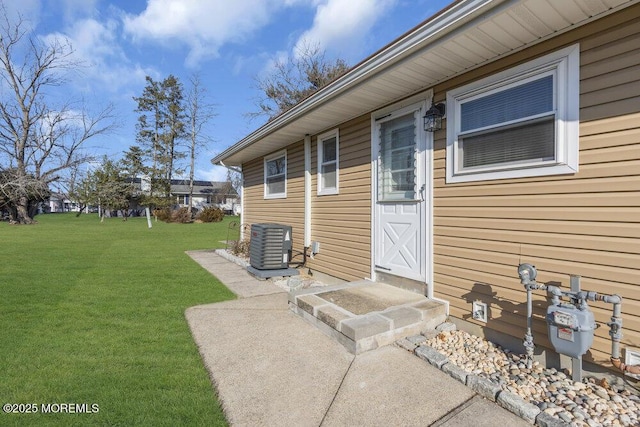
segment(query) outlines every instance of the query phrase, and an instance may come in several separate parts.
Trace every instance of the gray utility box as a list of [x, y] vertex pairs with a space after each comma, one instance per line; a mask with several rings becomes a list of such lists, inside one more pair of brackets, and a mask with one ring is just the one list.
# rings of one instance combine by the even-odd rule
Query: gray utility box
[[597, 326], [594, 319], [594, 315], [586, 306], [581, 310], [573, 305], [561, 303], [557, 305], [552, 305], [548, 307], [546, 318], [548, 325], [549, 339], [557, 352], [575, 358], [579, 358], [590, 348], [593, 342], [594, 332]]
[[251, 224], [250, 256], [250, 265], [256, 269], [261, 270], [287, 269], [290, 260], [292, 248], [292, 230], [291, 226], [276, 224]]

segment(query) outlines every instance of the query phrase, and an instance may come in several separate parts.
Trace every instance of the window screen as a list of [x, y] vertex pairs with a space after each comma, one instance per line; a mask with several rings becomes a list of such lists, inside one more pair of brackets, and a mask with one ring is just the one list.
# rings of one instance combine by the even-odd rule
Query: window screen
[[389, 120], [380, 124], [380, 145], [379, 164], [380, 196], [382, 200], [389, 199], [395, 200], [402, 199], [415, 199], [416, 193], [415, 170], [416, 164], [416, 132], [414, 115], [410, 114], [398, 118]]

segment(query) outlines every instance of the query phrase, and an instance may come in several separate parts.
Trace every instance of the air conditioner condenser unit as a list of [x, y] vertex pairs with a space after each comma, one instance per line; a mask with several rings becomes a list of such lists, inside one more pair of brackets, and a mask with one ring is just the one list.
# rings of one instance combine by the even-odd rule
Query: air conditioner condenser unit
[[291, 258], [292, 244], [292, 226], [276, 224], [264, 224], [252, 224], [251, 229], [251, 237], [249, 254], [250, 256], [250, 265], [254, 268], [260, 270], [266, 270], [287, 269]]

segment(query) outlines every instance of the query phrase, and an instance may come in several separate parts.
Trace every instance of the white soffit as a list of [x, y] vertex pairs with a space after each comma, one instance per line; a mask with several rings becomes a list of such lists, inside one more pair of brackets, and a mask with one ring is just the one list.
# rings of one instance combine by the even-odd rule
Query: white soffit
[[305, 134], [315, 134], [409, 96], [432, 87], [438, 83], [508, 55], [636, 3], [640, 0], [460, 0], [451, 6], [356, 66], [346, 74], [293, 108], [264, 125], [214, 158], [212, 162], [235, 166], [270, 153], [303, 139]]

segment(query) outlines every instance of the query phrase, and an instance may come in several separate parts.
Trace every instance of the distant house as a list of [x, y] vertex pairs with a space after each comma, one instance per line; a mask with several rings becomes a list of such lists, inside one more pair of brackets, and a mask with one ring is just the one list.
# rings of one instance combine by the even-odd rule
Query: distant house
[[78, 203], [73, 201], [65, 194], [61, 192], [56, 192], [50, 194], [48, 201], [43, 204], [41, 209], [43, 213], [54, 213], [71, 212], [75, 212], [79, 211], [80, 207]]
[[[214, 181], [194, 180], [192, 207], [196, 209], [200, 209], [211, 206], [221, 208], [228, 214], [239, 214], [240, 210], [239, 196], [230, 183], [226, 181]], [[179, 207], [188, 207], [190, 202], [189, 199], [190, 190], [189, 185], [189, 180], [176, 180], [171, 180], [171, 196], [174, 197], [175, 205]], [[139, 178], [134, 179], [135, 192], [143, 192], [145, 185], [144, 179]], [[137, 209], [137, 206], [132, 206], [132, 209]]]
[[[229, 182], [207, 181], [198, 180], [194, 182], [192, 207], [198, 210], [210, 206], [219, 208], [223, 210], [228, 214], [238, 215], [240, 212], [239, 196]], [[42, 213], [78, 212], [80, 208], [80, 204], [70, 199], [69, 196], [61, 192], [54, 192], [50, 196], [48, 201], [43, 204]], [[189, 207], [189, 180], [171, 180], [171, 195], [174, 199], [176, 207]], [[144, 182], [139, 178], [133, 179], [134, 187], [134, 193], [142, 194], [144, 187]], [[144, 207], [137, 205], [134, 200], [129, 209], [139, 214]]]
[[[230, 214], [238, 214], [240, 207], [238, 200], [238, 195], [229, 182], [205, 181], [194, 181], [192, 207], [199, 209], [205, 207], [212, 206], [220, 208]], [[189, 180], [172, 180], [171, 185], [171, 193], [176, 199], [176, 203], [181, 207], [185, 207], [189, 206]]]
[[[581, 275], [583, 290], [622, 295], [624, 333], [621, 348], [640, 349], [640, 43], [640, 2], [627, 0], [459, 0], [361, 62], [339, 78], [217, 155], [211, 163], [243, 168], [243, 223], [271, 222], [292, 225], [294, 250], [309, 250], [314, 241], [323, 249], [306, 263], [312, 270], [352, 282], [365, 278], [413, 288], [425, 295], [449, 302], [449, 317], [462, 328], [477, 331], [506, 343], [520, 342], [526, 322], [526, 296], [516, 271], [520, 262], [537, 266], [539, 282], [569, 286], [569, 275]], [[584, 359], [607, 366], [611, 345], [608, 327], [596, 330], [595, 341]], [[550, 347], [542, 308], [548, 303], [538, 294], [534, 325], [540, 344]], [[611, 317], [611, 306], [593, 303], [597, 323], [605, 324]], [[472, 314], [475, 301], [488, 304], [486, 324]], [[427, 111], [442, 124], [434, 132]]]

